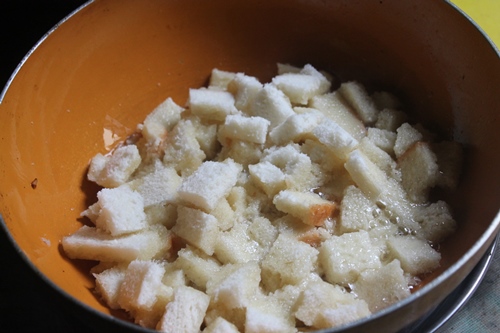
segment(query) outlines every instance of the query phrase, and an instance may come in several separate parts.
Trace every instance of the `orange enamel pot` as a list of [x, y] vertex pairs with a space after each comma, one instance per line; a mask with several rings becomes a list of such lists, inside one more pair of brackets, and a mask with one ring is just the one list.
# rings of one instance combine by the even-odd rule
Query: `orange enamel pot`
[[500, 150], [500, 60], [498, 51], [479, 29], [456, 8], [446, 1], [290, 0], [205, 1], [201, 0], [96, 0], [88, 3], [59, 24], [34, 48], [17, 69], [0, 97], [0, 211], [4, 228], [29, 265], [68, 301], [82, 317], [92, 318], [109, 328], [143, 331], [103, 305], [92, 291], [94, 283], [89, 273], [90, 263], [68, 260], [61, 249], [60, 240], [83, 225], [79, 215], [95, 198], [97, 188], [86, 180], [88, 161], [98, 152], [104, 153], [129, 134], [159, 102], [170, 96], [180, 105], [185, 104], [188, 88], [205, 86], [212, 68], [244, 72], [267, 82], [274, 74], [277, 62], [301, 65], [308, 63], [335, 74], [342, 80], [356, 79], [371, 87], [389, 90], [403, 97], [413, 117], [445, 137], [459, 141], [464, 145], [466, 154], [463, 176], [459, 188], [447, 196], [460, 227], [440, 248], [443, 256], [440, 269], [424, 280], [423, 285], [407, 299], [358, 322], [327, 332], [396, 332], [435, 307], [470, 273], [492, 243], [500, 227]]

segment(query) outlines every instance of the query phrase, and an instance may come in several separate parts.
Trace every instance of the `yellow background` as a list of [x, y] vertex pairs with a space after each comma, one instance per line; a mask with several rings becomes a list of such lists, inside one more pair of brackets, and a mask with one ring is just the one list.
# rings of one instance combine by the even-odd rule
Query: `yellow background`
[[500, 0], [452, 0], [451, 2], [458, 6], [461, 9], [474, 21], [478, 24], [481, 28], [492, 40], [499, 49], [500, 47]]

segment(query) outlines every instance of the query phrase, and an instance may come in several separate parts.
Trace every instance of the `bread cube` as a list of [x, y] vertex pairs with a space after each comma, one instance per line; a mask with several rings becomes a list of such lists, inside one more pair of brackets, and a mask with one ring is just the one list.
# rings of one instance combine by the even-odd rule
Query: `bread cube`
[[346, 189], [340, 205], [340, 229], [342, 233], [348, 232], [352, 232], [360, 230], [365, 230], [367, 231], [374, 227], [377, 223], [377, 218], [380, 213], [378, 207], [369, 199], [366, 196], [358, 187], [350, 185]]
[[432, 149], [437, 158], [437, 163], [439, 166], [439, 176], [437, 180], [437, 185], [449, 189], [455, 189], [458, 185], [460, 175], [463, 163], [463, 150], [461, 146], [458, 142], [450, 141], [445, 141], [433, 144], [432, 145]]
[[99, 215], [101, 208], [99, 202], [97, 201], [89, 206], [88, 208], [81, 212], [80, 216], [83, 217], [87, 217], [95, 226], [96, 221], [99, 216]]
[[284, 147], [275, 147], [265, 150], [262, 158], [261, 159], [262, 162], [269, 162], [281, 169], [285, 176], [286, 188], [294, 190], [301, 190], [306, 191], [317, 186], [318, 180], [314, 172], [310, 158], [305, 154], [301, 153], [298, 145], [290, 144]]
[[258, 261], [262, 255], [262, 250], [257, 242], [250, 238], [247, 232], [248, 226], [243, 223], [237, 223], [229, 230], [224, 232], [220, 232], [219, 236], [214, 246], [214, 253], [218, 260], [225, 264], [230, 263], [245, 263], [251, 261]]
[[361, 272], [367, 269], [373, 268], [375, 269], [381, 267], [381, 249], [372, 243], [368, 233], [364, 229], [357, 232], [345, 233], [339, 236], [333, 236], [322, 244], [319, 251], [319, 257], [320, 263], [324, 271], [326, 280], [331, 283], [345, 286], [356, 281]]
[[358, 140], [353, 137], [339, 125], [330, 119], [326, 119], [321, 123], [313, 130], [313, 134], [317, 140], [326, 146], [331, 149], [334, 154], [341, 159], [345, 160], [350, 152], [355, 149], [358, 144]]
[[267, 138], [268, 128], [270, 124], [269, 120], [261, 117], [249, 117], [239, 114], [237, 115], [228, 115], [225, 120], [225, 123], [219, 129], [220, 135], [227, 139], [233, 139], [246, 141], [259, 144], [265, 143]]
[[368, 137], [364, 137], [360, 142], [357, 148], [364, 153], [368, 158], [382, 170], [386, 173], [387, 176], [401, 182], [401, 172], [395, 160], [386, 152], [373, 143]]
[[233, 265], [231, 264], [223, 266], [213, 277], [207, 284], [207, 293], [211, 298], [213, 303], [218, 304], [223, 304], [227, 309], [242, 308], [247, 307], [254, 298], [261, 293], [259, 285], [261, 279], [260, 275], [261, 271], [258, 262], [250, 262], [246, 263]]
[[322, 198], [317, 194], [312, 192], [303, 192], [288, 190], [283, 190], [276, 195], [273, 199], [274, 204], [278, 210], [296, 217], [306, 224], [316, 226], [322, 226], [327, 218], [331, 217], [337, 205], [333, 201], [329, 201]]
[[184, 109], [175, 103], [171, 98], [168, 98], [161, 103], [148, 114], [143, 123], [141, 132], [146, 140], [151, 141], [159, 140], [161, 141], [165, 139], [168, 133], [178, 122]]
[[383, 108], [379, 113], [377, 121], [374, 126], [379, 129], [386, 130], [391, 132], [395, 132], [399, 127], [407, 121], [407, 115], [403, 112], [396, 109], [390, 108]]
[[290, 142], [300, 143], [306, 139], [313, 137], [312, 133], [315, 127], [323, 120], [324, 116], [320, 111], [313, 109], [308, 109], [306, 110], [300, 110], [304, 112], [294, 114], [289, 117], [282, 123], [274, 128], [270, 133], [270, 139], [277, 145], [284, 145]]
[[98, 154], [93, 157], [90, 163], [89, 170], [87, 176], [89, 180], [94, 182], [103, 187], [113, 188], [121, 185], [125, 183], [139, 166], [141, 162], [141, 158], [137, 146], [132, 144], [118, 147], [110, 154], [106, 155]]
[[198, 89], [189, 89], [189, 95], [187, 103], [189, 108], [193, 114], [202, 118], [212, 120], [210, 121], [224, 122], [227, 115], [235, 114], [239, 113], [234, 104], [235, 102], [233, 95], [226, 91], [211, 89], [202, 88]]
[[98, 204], [100, 208], [99, 215], [95, 221], [96, 227], [110, 233], [113, 236], [117, 236], [138, 231], [147, 227], [146, 216], [144, 210], [144, 199], [138, 192], [134, 191], [127, 186], [124, 185], [119, 187], [109, 189], [105, 187], [97, 193]]
[[205, 290], [207, 283], [216, 272], [220, 270], [221, 264], [215, 259], [207, 255], [203, 252], [195, 248], [188, 245], [188, 246], [178, 251], [178, 256], [175, 262], [175, 266], [182, 270], [182, 271], [190, 282], [194, 283], [200, 290]]
[[180, 332], [189, 333], [199, 333], [210, 301], [210, 297], [204, 293], [188, 286], [182, 286], [175, 289], [173, 301], [169, 302], [166, 307], [165, 312], [156, 328], [158, 331], [166, 333], [176, 333]]
[[283, 171], [279, 168], [273, 164], [267, 161], [262, 161], [262, 162], [248, 166], [249, 172], [253, 180], [267, 195], [271, 197], [280, 191], [286, 188], [286, 177]]
[[413, 275], [417, 275], [430, 272], [439, 266], [441, 254], [430, 246], [427, 241], [410, 235], [405, 236], [397, 236], [389, 238], [387, 242], [388, 249], [393, 257], [399, 260], [404, 271]]
[[216, 218], [218, 222], [218, 226], [220, 230], [224, 231], [228, 230], [233, 227], [234, 223], [239, 220], [237, 220], [237, 216], [226, 198], [221, 198], [215, 207], [210, 213]]
[[309, 99], [316, 95], [321, 94], [326, 92], [323, 85], [320, 77], [312, 75], [308, 75], [303, 73], [284, 73], [273, 77], [272, 82], [276, 87], [285, 93], [293, 104], [305, 105], [308, 103]]
[[315, 109], [319, 110], [324, 113], [326, 117], [327, 117], [339, 125], [353, 137], [358, 141], [366, 135], [366, 130], [365, 126], [339, 92], [335, 91], [330, 93], [314, 96], [311, 100], [308, 106]]
[[397, 135], [394, 147], [394, 152], [396, 157], [399, 158], [409, 148], [415, 143], [423, 139], [423, 134], [420, 132], [413, 126], [408, 123], [403, 123], [397, 130]]
[[177, 172], [183, 176], [187, 176], [194, 172], [202, 163], [206, 157], [205, 153], [201, 148], [196, 135], [197, 128], [195, 127], [195, 123], [189, 119], [183, 119], [175, 126], [165, 142], [164, 154], [163, 159], [163, 163], [167, 166], [173, 167]]
[[184, 179], [178, 190], [179, 199], [195, 206], [208, 212], [214, 209], [220, 199], [227, 196], [232, 187], [235, 185], [242, 170], [242, 166], [229, 159], [222, 162], [206, 161], [191, 175]]
[[377, 128], [373, 127], [369, 127], [367, 131], [367, 138], [375, 145], [386, 152], [386, 153], [390, 155], [394, 155], [394, 147], [397, 135], [396, 132]]
[[416, 203], [425, 203], [428, 199], [429, 192], [437, 183], [439, 176], [439, 168], [436, 156], [433, 152], [428, 144], [424, 142], [417, 142], [408, 149], [405, 152], [398, 160], [398, 164], [401, 171], [402, 181], [403, 187], [407, 193], [410, 200]]
[[201, 332], [206, 333], [239, 333], [239, 331], [237, 327], [233, 324], [222, 317], [217, 317], [216, 319], [206, 326], [204, 330]]
[[137, 192], [144, 198], [144, 207], [146, 207], [157, 204], [164, 204], [176, 202], [177, 196], [177, 190], [183, 179], [178, 175], [176, 170], [172, 167], [166, 167], [159, 163], [158, 163], [154, 171], [137, 180], [134, 180], [135, 185], [132, 185]]
[[177, 207], [175, 204], [163, 203], [158, 203], [156, 204], [150, 205], [147, 207], [145, 209], [146, 218], [148, 225], [161, 224], [165, 226], [166, 228], [171, 229], [174, 225], [177, 219]]
[[449, 205], [445, 202], [440, 200], [429, 205], [419, 205], [416, 211], [415, 220], [422, 226], [418, 234], [433, 244], [437, 244], [441, 242], [455, 231], [457, 227], [457, 224], [452, 215]]
[[228, 90], [227, 89], [227, 87], [230, 82], [234, 79], [237, 73], [232, 72], [223, 70], [217, 68], [213, 68], [215, 69], [212, 69], [209, 81], [208, 87], [212, 89]]
[[302, 293], [297, 302], [295, 314], [296, 318], [302, 321], [306, 326], [318, 329], [324, 329], [339, 326], [356, 320], [371, 314], [365, 301], [356, 298], [351, 294], [347, 293], [343, 288], [323, 281], [318, 281], [309, 283]]
[[353, 292], [368, 303], [369, 310], [373, 312], [379, 311], [393, 304], [410, 296], [410, 290], [406, 276], [397, 259], [377, 269], [367, 269], [362, 272], [357, 280], [351, 285]]
[[296, 332], [295, 323], [291, 324], [284, 315], [276, 311], [276, 307], [266, 306], [256, 306], [255, 303], [246, 308], [245, 329], [245, 333], [291, 333]]
[[332, 76], [327, 73], [323, 71], [319, 71], [310, 64], [306, 64], [300, 71], [300, 74], [310, 75], [315, 77], [319, 79], [320, 81], [320, 87], [317, 94], [318, 95], [324, 94], [328, 92], [331, 87], [331, 82]]
[[159, 225], [155, 225], [136, 233], [115, 237], [105, 232], [93, 227], [83, 226], [74, 233], [62, 239], [62, 245], [66, 255], [72, 259], [80, 259], [113, 262], [129, 262], [135, 259], [147, 260], [165, 255], [171, 246], [171, 236], [169, 231], [163, 226]]
[[139, 309], [146, 310], [150, 310], [156, 301], [157, 295], [157, 291], [160, 287], [162, 283], [162, 279], [166, 269], [159, 263], [154, 261], [134, 260], [127, 267], [123, 281], [120, 286], [117, 302], [124, 309], [128, 311], [133, 311]]
[[342, 83], [338, 90], [346, 100], [353, 108], [359, 116], [363, 122], [367, 125], [373, 125], [377, 121], [379, 112], [375, 104], [371, 98], [366, 91], [363, 85], [358, 82], [354, 81]]
[[200, 249], [209, 255], [213, 255], [216, 242], [219, 235], [218, 220], [212, 215], [204, 212], [198, 209], [195, 209], [183, 206], [178, 206], [177, 213], [177, 222], [171, 230], [178, 236], [182, 238], [190, 244]]
[[345, 167], [355, 183], [369, 199], [388, 212], [392, 222], [413, 231], [419, 231], [420, 225], [414, 221], [414, 211], [412, 203], [406, 198], [406, 194], [401, 184], [394, 179], [390, 178], [363, 153], [358, 149], [351, 153], [345, 165]]
[[344, 168], [344, 163], [345, 161], [341, 159], [335, 154], [327, 147], [318, 141], [314, 140], [307, 139], [301, 146], [301, 152], [305, 153], [310, 158], [312, 162], [318, 164], [324, 172], [325, 170], [328, 175], [334, 170], [336, 171]]
[[299, 73], [302, 69], [302, 68], [286, 63], [277, 63], [277, 74], [294, 73]]
[[270, 121], [270, 130], [280, 124], [290, 116], [294, 114], [290, 101], [286, 95], [272, 84], [265, 84], [256, 95], [254, 102], [250, 108], [249, 114], [253, 116], [260, 116]]
[[255, 98], [257, 94], [263, 86], [258, 79], [252, 76], [246, 75], [242, 73], [237, 73], [234, 78], [230, 81], [228, 85], [227, 90], [233, 94], [235, 99], [235, 107], [243, 112], [248, 113], [251, 106], [254, 102]]
[[270, 220], [262, 216], [259, 216], [253, 220], [248, 229], [248, 234], [250, 238], [258, 243], [261, 247], [265, 249], [269, 249], [276, 239], [278, 235], [278, 231], [276, 227], [272, 224]]
[[95, 288], [96, 292], [100, 295], [103, 301], [112, 309], [119, 309], [118, 299], [120, 287], [125, 278], [126, 267], [115, 266], [98, 273], [93, 274], [95, 281]]
[[201, 121], [198, 117], [192, 117], [192, 125], [193, 123], [195, 133], [194, 133], [196, 140], [197, 140], [201, 150], [205, 153], [206, 159], [210, 160], [214, 159], [220, 150], [220, 146], [217, 135], [218, 131], [218, 125], [211, 123], [205, 123]]
[[318, 250], [305, 243], [298, 240], [292, 237], [280, 234], [266, 255], [261, 262], [263, 284], [271, 291], [275, 290], [289, 284], [294, 285], [298, 284], [316, 269]]

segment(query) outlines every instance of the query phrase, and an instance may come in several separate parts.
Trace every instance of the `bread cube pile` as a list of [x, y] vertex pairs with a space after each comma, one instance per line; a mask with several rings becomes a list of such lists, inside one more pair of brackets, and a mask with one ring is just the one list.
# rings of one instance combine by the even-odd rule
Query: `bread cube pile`
[[338, 326], [363, 318], [407, 297], [421, 276], [438, 268], [441, 257], [436, 246], [457, 229], [448, 204], [441, 200], [431, 201], [430, 192], [435, 188], [454, 189], [459, 181], [462, 152], [460, 145], [452, 141], [440, 141], [418, 123], [412, 123], [396, 97], [385, 91], [370, 93], [357, 81], [337, 82], [332, 76], [307, 64], [303, 68], [278, 63], [277, 75], [268, 84], [246, 74], [213, 69], [207, 88], [190, 89], [187, 103], [182, 107], [169, 98], [155, 108], [137, 128], [137, 132], [107, 155], [97, 154], [90, 162], [88, 179], [102, 186], [95, 203], [83, 212], [90, 222], [62, 240], [63, 250], [69, 258], [99, 261], [93, 269], [97, 294], [112, 309], [124, 309], [137, 324], [163, 332], [239, 332], [256, 333], [301, 332]]

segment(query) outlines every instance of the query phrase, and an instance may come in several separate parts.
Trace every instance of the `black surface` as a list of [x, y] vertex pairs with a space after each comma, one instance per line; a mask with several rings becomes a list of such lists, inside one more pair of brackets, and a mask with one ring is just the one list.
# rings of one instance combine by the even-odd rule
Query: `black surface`
[[[68, 314], [67, 305], [61, 302], [53, 290], [46, 285], [20, 257], [4, 232], [0, 227], [0, 332], [24, 332], [86, 332], [90, 331]], [[0, 0], [0, 90], [2, 90], [12, 73], [23, 58], [38, 41], [47, 32], [62, 19], [86, 1], [80, 0], [38, 0], [34, 1], [12, 0]]]

